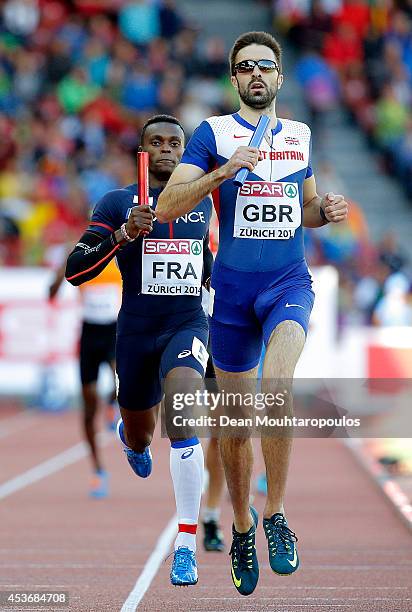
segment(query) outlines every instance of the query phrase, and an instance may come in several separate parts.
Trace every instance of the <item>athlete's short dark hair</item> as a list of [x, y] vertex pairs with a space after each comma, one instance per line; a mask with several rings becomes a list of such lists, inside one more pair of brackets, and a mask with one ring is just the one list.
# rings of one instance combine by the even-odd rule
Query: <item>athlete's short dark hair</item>
[[145, 134], [147, 128], [151, 125], [159, 123], [169, 123], [174, 124], [180, 127], [184, 134], [184, 128], [176, 117], [170, 115], [164, 114], [158, 114], [149, 118], [146, 122], [142, 128], [141, 133], [140, 142], [142, 146]]
[[240, 35], [236, 40], [230, 52], [229, 56], [230, 70], [232, 75], [234, 75], [234, 67], [237, 55], [241, 49], [253, 44], [263, 45], [271, 49], [274, 53], [279, 67], [279, 71], [282, 72], [282, 50], [280, 45], [276, 39], [269, 33], [262, 31], [252, 31]]

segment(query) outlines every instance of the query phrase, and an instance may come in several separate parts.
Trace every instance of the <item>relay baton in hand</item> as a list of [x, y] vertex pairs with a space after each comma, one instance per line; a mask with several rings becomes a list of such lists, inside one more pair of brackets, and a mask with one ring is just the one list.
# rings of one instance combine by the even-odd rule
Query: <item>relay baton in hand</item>
[[[257, 125], [254, 131], [248, 146], [258, 148], [262, 142], [266, 131], [269, 125], [270, 121], [270, 117], [266, 115], [261, 115]], [[239, 187], [243, 186], [244, 183], [249, 172], [248, 168], [241, 168], [236, 174], [233, 180], [235, 186]]]
[[[138, 201], [138, 205], [149, 205], [149, 156], [148, 152], [144, 151], [139, 151], [137, 154], [137, 171]], [[146, 235], [149, 233], [146, 231], [141, 231], [140, 234], [142, 235]]]

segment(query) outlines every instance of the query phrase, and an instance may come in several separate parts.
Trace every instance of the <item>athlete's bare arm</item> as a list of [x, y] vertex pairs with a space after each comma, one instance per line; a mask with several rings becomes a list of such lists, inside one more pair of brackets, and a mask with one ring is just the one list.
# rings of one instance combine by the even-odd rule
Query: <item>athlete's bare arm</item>
[[54, 277], [52, 282], [49, 288], [49, 298], [50, 300], [54, 299], [65, 277], [66, 261], [57, 269]]
[[[303, 226], [311, 228], [321, 227], [329, 222], [338, 223], [347, 219], [348, 212], [348, 205], [343, 195], [336, 195], [332, 193], [328, 193], [322, 198], [317, 194], [315, 177], [313, 175], [304, 181], [303, 192]], [[322, 216], [321, 209], [324, 213]]]
[[197, 206], [201, 200], [218, 187], [226, 180], [232, 178], [240, 168], [246, 167], [249, 171], [253, 171], [260, 158], [258, 149], [251, 147], [239, 147], [225, 165], [207, 174], [200, 168], [192, 164], [179, 164], [172, 174], [165, 188], [159, 197], [156, 209], [156, 217], [161, 223], [172, 221], [187, 213]]

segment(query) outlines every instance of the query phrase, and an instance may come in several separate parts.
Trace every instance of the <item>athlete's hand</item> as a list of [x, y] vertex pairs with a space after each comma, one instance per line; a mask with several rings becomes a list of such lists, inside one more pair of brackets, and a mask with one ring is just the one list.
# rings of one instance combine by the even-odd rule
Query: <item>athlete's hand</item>
[[262, 156], [257, 148], [253, 147], [240, 146], [236, 150], [228, 162], [221, 167], [225, 179], [233, 178], [241, 168], [246, 168], [252, 173], [258, 162], [264, 158]]
[[126, 225], [126, 231], [131, 238], [134, 238], [138, 236], [142, 233], [150, 233], [153, 229], [153, 221], [155, 214], [149, 205], [141, 205], [132, 207], [132, 209]]
[[334, 223], [338, 223], [346, 220], [348, 216], [348, 204], [345, 200], [343, 195], [336, 195], [330, 192], [323, 197], [320, 205], [323, 209], [327, 220]]

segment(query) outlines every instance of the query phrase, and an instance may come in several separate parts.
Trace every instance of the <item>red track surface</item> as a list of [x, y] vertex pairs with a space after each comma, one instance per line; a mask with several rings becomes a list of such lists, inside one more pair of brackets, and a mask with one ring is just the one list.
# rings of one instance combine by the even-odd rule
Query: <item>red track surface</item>
[[[162, 564], [138, 609], [148, 611], [179, 610], [183, 612], [206, 611], [347, 612], [412, 611], [412, 539], [410, 533], [374, 485], [338, 440], [296, 440], [290, 474], [287, 501], [289, 523], [298, 536], [302, 568], [292, 577], [279, 577], [270, 572], [264, 537], [260, 526], [257, 544], [261, 570], [260, 582], [254, 594], [246, 599], [238, 595], [231, 583], [228, 554], [199, 552], [199, 585], [188, 588], [173, 588], [169, 583], [170, 559]], [[90, 469], [87, 457], [0, 500], [0, 589], [49, 589], [70, 591], [71, 611], [119, 611], [126, 600], [165, 526], [174, 512], [173, 494], [168, 471], [168, 442], [157, 438], [153, 445], [154, 472], [147, 482], [134, 477], [116, 441], [110, 442], [103, 452], [111, 477], [111, 498], [103, 501], [87, 499], [87, 491]], [[62, 416], [32, 415], [17, 417], [0, 412], [0, 485], [79, 442], [78, 415], [73, 413]], [[231, 516], [229, 504], [225, 498], [223, 524], [229, 545]], [[264, 500], [258, 496], [254, 502], [261, 513]]]

